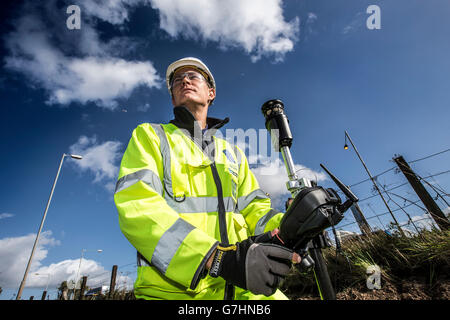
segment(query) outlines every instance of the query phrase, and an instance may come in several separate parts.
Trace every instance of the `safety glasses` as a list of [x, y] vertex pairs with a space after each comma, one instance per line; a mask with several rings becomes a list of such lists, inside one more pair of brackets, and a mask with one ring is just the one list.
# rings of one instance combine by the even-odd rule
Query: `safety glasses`
[[187, 71], [187, 72], [176, 74], [172, 79], [171, 86], [172, 88], [177, 86], [180, 85], [185, 77], [192, 81], [206, 81], [205, 77], [200, 73], [199, 72], [191, 71]]

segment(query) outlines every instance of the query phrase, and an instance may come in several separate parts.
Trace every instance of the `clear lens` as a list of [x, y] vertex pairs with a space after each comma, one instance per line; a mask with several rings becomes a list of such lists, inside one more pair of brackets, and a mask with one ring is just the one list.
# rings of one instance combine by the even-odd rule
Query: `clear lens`
[[202, 81], [202, 80], [206, 81], [206, 79], [199, 73], [193, 71], [189, 71], [184, 73], [178, 74], [172, 79], [172, 83], [171, 86], [173, 87], [178, 85], [181, 84], [181, 83], [185, 76], [186, 77], [190, 80], [193, 81]]

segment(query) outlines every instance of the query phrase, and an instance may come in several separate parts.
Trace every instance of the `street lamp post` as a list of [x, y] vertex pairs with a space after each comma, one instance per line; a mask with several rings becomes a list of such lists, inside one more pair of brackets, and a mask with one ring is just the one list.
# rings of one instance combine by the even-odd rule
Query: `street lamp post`
[[[346, 130], [345, 132], [345, 136], [346, 140], [348, 138], [353, 148], [359, 159], [363, 165], [367, 173], [375, 188], [382, 200], [392, 217], [398, 229], [402, 235], [404, 235], [403, 231], [400, 226], [398, 222], [379, 189], [377, 184], [359, 153], [352, 140], [348, 134]], [[346, 142], [343, 149], [348, 150], [348, 146]]]
[[42, 296], [41, 300], [45, 300], [46, 295], [48, 291], [48, 288], [50, 280], [50, 274], [48, 273], [35, 273], [35, 275], [43, 276], [47, 276], [47, 282], [45, 290], [42, 295]]
[[[84, 255], [84, 252], [89, 251], [85, 249], [82, 249], [80, 259], [79, 265], [77, 273], [76, 282], [77, 283], [79, 279], [80, 267], [81, 267], [82, 259]], [[99, 250], [95, 250], [99, 253], [100, 253], [104, 250], [101, 249], [97, 249]]]
[[35, 275], [43, 276], [47, 276], [47, 280], [46, 287], [45, 291], [48, 291], [48, 288], [50, 280], [50, 274], [48, 273], [35, 273]]
[[81, 160], [83, 156], [77, 155], [67, 154], [63, 153], [57, 173], [51, 191], [50, 196], [47, 203], [40, 225], [30, 256], [28, 262], [25, 272], [18, 291], [16, 298], [16, 300], [20, 300], [25, 284], [26, 280], [29, 270], [35, 251], [40, 236], [41, 230], [42, 230], [47, 213], [53, 194], [59, 175], [63, 162], [65, 157], [68, 156], [72, 157], [74, 159]]
[[[79, 265], [76, 278], [75, 281], [75, 290], [79, 282], [79, 276], [82, 260], [83, 257], [85, 252], [90, 251], [86, 249], [82, 249], [80, 259]], [[100, 253], [104, 250], [101, 249], [98, 249], [97, 252]], [[74, 292], [73, 299], [75, 299], [75, 291]], [[80, 285], [80, 290], [81, 288], [81, 283]], [[80, 296], [81, 294], [81, 289], [80, 291]]]

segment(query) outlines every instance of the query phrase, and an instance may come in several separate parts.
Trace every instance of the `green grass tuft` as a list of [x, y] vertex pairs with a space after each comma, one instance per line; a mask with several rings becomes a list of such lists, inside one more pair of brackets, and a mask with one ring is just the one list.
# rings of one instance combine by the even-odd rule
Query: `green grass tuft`
[[[329, 273], [337, 293], [352, 287], [365, 287], [367, 276], [366, 271], [369, 266], [376, 265], [380, 268], [382, 281], [395, 287], [409, 279], [421, 279], [431, 291], [438, 281], [443, 280], [448, 281], [450, 273], [450, 231], [442, 231], [434, 229], [430, 231], [424, 230], [419, 234], [409, 237], [398, 234], [391, 236], [383, 232], [375, 232], [368, 236], [356, 238], [342, 242], [342, 251], [337, 253], [334, 247], [323, 249], [323, 255], [327, 264]], [[293, 269], [292, 273], [287, 277], [282, 286], [282, 290], [291, 298], [300, 298], [304, 296], [317, 296], [317, 288], [311, 271], [303, 272]]]

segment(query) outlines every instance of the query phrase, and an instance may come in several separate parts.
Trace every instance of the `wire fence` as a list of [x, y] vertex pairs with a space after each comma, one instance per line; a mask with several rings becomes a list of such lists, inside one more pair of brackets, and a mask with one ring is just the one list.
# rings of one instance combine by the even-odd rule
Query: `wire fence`
[[[135, 278], [137, 273], [137, 269], [136, 262], [132, 262], [117, 267], [115, 290], [131, 290]], [[107, 271], [102, 273], [89, 277], [87, 283], [90, 288], [96, 288], [104, 286], [110, 286], [112, 274], [112, 271]]]
[[[63, 282], [58, 289], [57, 296], [57, 300], [79, 300], [82, 291], [82, 300], [96, 300], [100, 299], [117, 300], [133, 300], [133, 285], [137, 275], [137, 266], [136, 261], [119, 266], [113, 266], [113, 270], [91, 275], [81, 275], [80, 282], [73, 286], [69, 285], [68, 281]], [[86, 276], [86, 284], [83, 286], [81, 279]], [[111, 285], [114, 278], [113, 288]], [[115, 270], [113, 275], [114, 268]]]
[[[373, 231], [382, 230], [389, 233], [394, 232], [399, 228], [406, 234], [414, 234], [426, 229], [437, 228], [437, 224], [397, 165], [395, 165], [373, 176], [373, 181], [369, 178], [355, 182], [349, 185], [352, 190], [360, 199], [358, 205], [365, 219]], [[450, 163], [450, 149], [446, 149], [439, 152], [422, 157], [408, 162], [418, 179], [447, 218], [450, 212], [449, 200], [450, 180], [450, 169], [441, 167], [443, 163]], [[335, 227], [336, 231], [349, 234], [361, 234], [362, 231], [355, 217], [349, 210], [342, 221]], [[386, 207], [374, 185], [375, 183], [386, 201]], [[398, 221], [398, 225], [394, 222], [394, 217]]]

